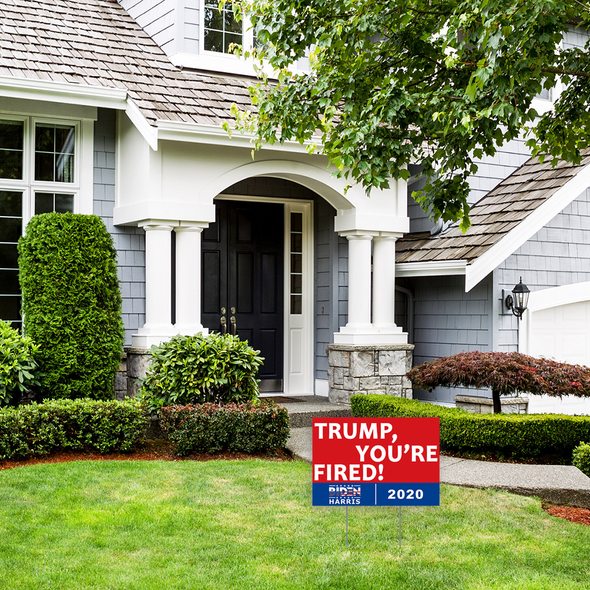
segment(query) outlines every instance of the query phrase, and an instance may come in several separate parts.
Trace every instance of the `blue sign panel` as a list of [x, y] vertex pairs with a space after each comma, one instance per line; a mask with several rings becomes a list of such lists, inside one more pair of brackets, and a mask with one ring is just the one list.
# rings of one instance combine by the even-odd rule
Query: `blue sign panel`
[[380, 483], [313, 483], [313, 506], [320, 506], [440, 506], [440, 483]]

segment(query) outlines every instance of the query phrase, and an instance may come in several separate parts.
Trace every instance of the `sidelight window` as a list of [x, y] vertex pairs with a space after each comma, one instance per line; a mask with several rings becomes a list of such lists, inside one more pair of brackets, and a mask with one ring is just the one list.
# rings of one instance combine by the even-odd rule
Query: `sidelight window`
[[291, 238], [290, 242], [291, 246], [290, 251], [291, 264], [290, 271], [290, 313], [296, 315], [302, 314], [303, 274], [303, 213], [291, 212]]

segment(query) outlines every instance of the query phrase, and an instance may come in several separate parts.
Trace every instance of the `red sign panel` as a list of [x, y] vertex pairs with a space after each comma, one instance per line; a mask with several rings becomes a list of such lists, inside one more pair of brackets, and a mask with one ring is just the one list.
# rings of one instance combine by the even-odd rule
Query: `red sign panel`
[[342, 495], [356, 499], [346, 504], [372, 505], [438, 505], [440, 473], [439, 452], [439, 418], [315, 418], [313, 422], [313, 471], [314, 505], [327, 505], [342, 503], [330, 501]]

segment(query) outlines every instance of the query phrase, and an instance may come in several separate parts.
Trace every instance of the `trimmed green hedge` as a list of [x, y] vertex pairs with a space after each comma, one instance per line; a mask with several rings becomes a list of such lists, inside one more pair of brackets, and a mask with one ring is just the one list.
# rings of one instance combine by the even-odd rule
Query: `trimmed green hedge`
[[581, 443], [573, 452], [573, 465], [579, 469], [586, 475], [590, 477], [590, 443]]
[[443, 407], [408, 399], [379, 395], [356, 395], [351, 398], [351, 407], [353, 416], [362, 417], [440, 417], [440, 440], [442, 449], [465, 451], [492, 451], [519, 458], [531, 458], [546, 453], [571, 458], [572, 451], [581, 441], [590, 440], [590, 417], [547, 414], [518, 415], [514, 414], [472, 414], [460, 409]]
[[91, 450], [105, 453], [117, 451], [128, 452], [136, 448], [145, 435], [148, 419], [147, 414], [137, 401], [54, 400], [41, 404], [33, 404], [12, 408], [0, 408], [0, 459], [11, 459], [46, 455], [56, 451], [67, 450]]
[[124, 338], [119, 287], [116, 268], [116, 252], [111, 238], [103, 222], [97, 216], [66, 213], [46, 213], [32, 218], [19, 242], [19, 278], [22, 290], [25, 333], [40, 347], [37, 358], [43, 376], [39, 389], [39, 399], [76, 398], [112, 399], [114, 395], [113, 380], [121, 360]]
[[213, 453], [225, 450], [250, 453], [266, 451], [285, 447], [289, 434], [289, 420], [287, 410], [271, 401], [262, 400], [257, 404], [250, 403], [221, 405], [210, 403], [183, 406], [177, 405], [164, 407], [160, 410], [161, 426], [174, 446], [175, 455], [183, 456], [199, 452], [209, 452]]

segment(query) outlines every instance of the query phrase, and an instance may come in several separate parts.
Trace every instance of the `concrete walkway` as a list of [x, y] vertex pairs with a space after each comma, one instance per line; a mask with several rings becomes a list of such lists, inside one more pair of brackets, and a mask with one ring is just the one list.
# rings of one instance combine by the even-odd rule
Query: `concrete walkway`
[[[575, 467], [554, 465], [527, 465], [478, 461], [445, 456], [441, 456], [440, 483], [469, 487], [502, 490], [522, 495], [535, 496], [550, 502], [590, 508], [590, 479]], [[297, 458], [312, 463], [312, 440], [311, 415], [308, 419], [303, 416], [306, 405], [311, 404], [316, 411], [322, 405], [326, 411], [335, 412], [334, 416], [350, 416], [349, 410], [335, 407], [327, 402], [305, 400], [302, 404], [282, 404], [299, 416], [293, 416], [291, 432], [287, 447]]]

